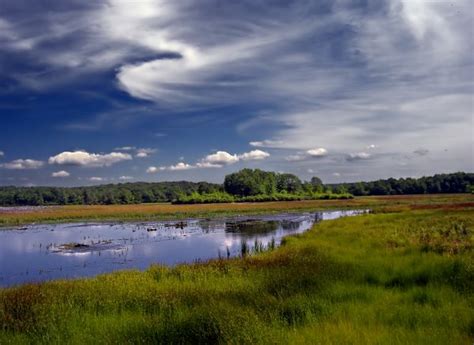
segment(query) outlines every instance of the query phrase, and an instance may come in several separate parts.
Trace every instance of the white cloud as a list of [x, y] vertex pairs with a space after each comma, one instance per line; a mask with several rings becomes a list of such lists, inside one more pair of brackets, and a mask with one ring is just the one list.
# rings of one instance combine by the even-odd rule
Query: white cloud
[[367, 146], [367, 149], [374, 149], [378, 148], [378, 146], [374, 144], [371, 144]]
[[[293, 2], [284, 8], [261, 6], [259, 2], [248, 12], [248, 6], [234, 5], [232, 11], [221, 11], [210, 2], [194, 5], [190, 2], [150, 0], [141, 1], [133, 5], [121, 0], [109, 0], [106, 5], [72, 15], [61, 11], [45, 16], [48, 22], [40, 29], [32, 30], [30, 21], [0, 21], [0, 32], [6, 48], [32, 52], [42, 66], [53, 66], [66, 73], [65, 65], [80, 76], [85, 69], [117, 67], [118, 84], [132, 96], [155, 101], [161, 106], [169, 105], [181, 109], [240, 103], [251, 98], [260, 104], [271, 101], [276, 111], [268, 116], [266, 124], [277, 124], [265, 128], [265, 135], [282, 140], [281, 144], [267, 140], [251, 142], [256, 147], [275, 146], [305, 151], [317, 142], [335, 152], [371, 151], [366, 142], [375, 142], [381, 147], [411, 154], [413, 149], [422, 145], [434, 155], [447, 148], [452, 155], [438, 156], [430, 164], [431, 171], [451, 169], [453, 161], [466, 170], [472, 167], [472, 58], [473, 44], [471, 27], [473, 19], [472, 0], [443, 1], [413, 0], [370, 1], [370, 5], [358, 6], [349, 1], [332, 1], [330, 11], [321, 11], [314, 1]], [[71, 41], [64, 50], [58, 43], [52, 55], [49, 44], [50, 38], [64, 39], [78, 31], [84, 39]], [[52, 83], [46, 72], [42, 78], [33, 77], [23, 83]], [[177, 58], [147, 57], [164, 52], [175, 53]], [[392, 173], [391, 166], [387, 166], [382, 174]], [[146, 51], [147, 58], [140, 58], [140, 51]], [[213, 6], [214, 15], [210, 16], [208, 5]], [[57, 79], [59, 73], [48, 73]], [[255, 116], [248, 121], [260, 120]]]
[[284, 144], [282, 143], [284, 142], [277, 140], [264, 140], [262, 141], [255, 141], [249, 142], [250, 147], [251, 146], [258, 147], [277, 147]]
[[159, 171], [181, 171], [193, 169], [221, 168], [225, 165], [233, 164], [240, 161], [261, 160], [265, 159], [271, 155], [266, 152], [259, 150], [252, 150], [252, 151], [243, 153], [238, 155], [236, 154], [231, 154], [225, 151], [217, 151], [216, 153], [208, 155], [200, 161], [194, 164], [190, 164], [183, 162], [179, 162], [174, 165], [157, 167], [152, 166], [147, 169], [147, 173], [155, 173]]
[[239, 161], [239, 157], [235, 154], [231, 154], [225, 151], [217, 151], [216, 153], [206, 156], [202, 161], [202, 163], [208, 163], [218, 165], [222, 165], [231, 164], [235, 163]]
[[245, 161], [252, 160], [262, 160], [267, 158], [271, 155], [267, 152], [260, 150], [256, 149], [258, 150], [253, 150], [249, 152], [248, 152], [238, 155], [238, 158]]
[[134, 178], [131, 176], [127, 176], [123, 175], [125, 176], [121, 176], [120, 175], [119, 180], [125, 181], [127, 180], [131, 180]]
[[202, 168], [213, 168], [222, 167], [223, 165], [227, 165], [236, 163], [240, 161], [261, 160], [268, 158], [271, 155], [267, 152], [258, 149], [254, 150], [240, 154], [231, 154], [225, 151], [218, 151], [215, 153], [207, 156], [201, 160], [201, 162], [197, 163], [196, 166]]
[[331, 175], [335, 177], [339, 177], [342, 175], [340, 173], [336, 172], [335, 172]]
[[156, 152], [156, 149], [148, 148], [141, 148], [137, 149], [137, 152], [135, 156], [138, 158], [145, 158], [152, 154]]
[[290, 155], [286, 157], [285, 158], [286, 161], [293, 162], [305, 160], [307, 157], [306, 155], [300, 154], [293, 154], [295, 155]]
[[4, 152], [2, 151], [0, 151], [0, 157], [3, 157], [4, 156]]
[[156, 172], [157, 170], [164, 171], [164, 170], [171, 171], [181, 171], [193, 169], [200, 167], [201, 168], [207, 167], [209, 166], [193, 165], [183, 162], [178, 162], [177, 164], [168, 166], [163, 166], [153, 170], [152, 172]]
[[199, 168], [220, 168], [223, 166], [219, 164], [215, 164], [207, 162], [198, 162], [197, 164], [196, 162], [196, 167]]
[[105, 180], [105, 178], [99, 177], [90, 177], [89, 180], [93, 182], [101, 182]]
[[347, 156], [347, 160], [349, 161], [362, 160], [370, 159], [372, 157], [371, 154], [364, 152], [359, 152], [355, 153], [351, 153]]
[[64, 170], [60, 170], [62, 171], [53, 172], [51, 176], [54, 177], [69, 177], [70, 175], [70, 173]]
[[147, 168], [146, 173], [152, 174], [156, 173], [160, 170], [161, 170], [160, 168], [153, 166], [151, 166]]
[[97, 167], [110, 166], [113, 164], [123, 161], [132, 159], [131, 155], [127, 153], [117, 152], [113, 152], [106, 154], [101, 154], [89, 153], [85, 151], [66, 151], [54, 156], [50, 157], [48, 161], [50, 165], [51, 164], [64, 165], [72, 165], [92, 167]]
[[31, 170], [38, 169], [44, 165], [44, 162], [36, 160], [30, 159], [19, 159], [6, 163], [0, 164], [0, 167], [3, 168], [11, 170]]
[[136, 147], [134, 146], [125, 146], [121, 147], [116, 147], [115, 150], [118, 151], [131, 151], [136, 150]]
[[195, 168], [195, 167], [189, 164], [182, 162], [180, 162], [174, 165], [170, 165], [172, 166], [167, 167], [167, 170], [175, 171], [186, 170], [192, 169]]
[[311, 149], [306, 152], [309, 156], [314, 157], [322, 157], [327, 156], [328, 152], [325, 148], [313, 148], [315, 149]]

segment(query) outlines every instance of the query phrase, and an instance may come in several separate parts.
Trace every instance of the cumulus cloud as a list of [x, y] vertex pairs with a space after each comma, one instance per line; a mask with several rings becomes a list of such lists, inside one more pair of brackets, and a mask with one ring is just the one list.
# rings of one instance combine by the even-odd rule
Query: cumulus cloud
[[321, 157], [327, 156], [328, 152], [325, 148], [313, 148], [315, 149], [311, 149], [306, 152], [309, 156], [314, 157], [316, 158]]
[[53, 172], [51, 176], [54, 177], [69, 177], [70, 175], [70, 173], [64, 170], [60, 170], [62, 171]]
[[97, 167], [110, 166], [114, 164], [122, 161], [131, 160], [132, 156], [127, 153], [117, 152], [113, 152], [106, 154], [101, 154], [89, 153], [86, 151], [66, 151], [54, 156], [50, 157], [48, 161], [50, 165], [51, 164], [64, 165], [70, 165], [92, 167]]
[[202, 161], [202, 163], [208, 163], [216, 165], [224, 165], [231, 164], [235, 163], [239, 161], [239, 157], [235, 154], [231, 154], [225, 151], [217, 151], [217, 152], [206, 156]]
[[154, 166], [151, 166], [147, 168], [146, 173], [152, 174], [156, 173], [160, 170], [159, 168]]
[[358, 152], [356, 153], [351, 153], [345, 158], [349, 161], [364, 160], [370, 159], [372, 157], [371, 154], [364, 152]]
[[119, 180], [125, 181], [134, 179], [133, 178], [132, 176], [128, 176], [124, 175], [125, 176], [121, 176], [120, 175]]
[[199, 167], [217, 167], [236, 163], [240, 161], [261, 160], [268, 158], [271, 155], [267, 152], [258, 149], [254, 150], [240, 154], [231, 154], [225, 151], [217, 151], [216, 153], [208, 155], [204, 158], [203, 158], [199, 164]]
[[106, 180], [105, 178], [99, 177], [90, 177], [89, 180], [93, 182], [101, 182]]
[[156, 149], [148, 148], [141, 148], [137, 149], [137, 152], [135, 156], [138, 158], [145, 158], [152, 154], [156, 152]]
[[225, 151], [218, 151], [212, 154], [207, 155], [202, 159], [194, 164], [191, 164], [183, 162], [179, 162], [173, 165], [157, 167], [153, 166], [149, 167], [146, 171], [148, 173], [156, 173], [159, 171], [181, 171], [193, 169], [221, 168], [226, 165], [230, 165], [242, 161], [256, 161], [268, 158], [270, 154], [261, 150], [253, 150], [240, 154], [231, 154]]
[[260, 150], [256, 149], [258, 150], [253, 150], [249, 152], [244, 153], [239, 155], [238, 158], [245, 161], [254, 160], [262, 160], [267, 158], [271, 155], [267, 152]]
[[183, 170], [187, 170], [192, 169], [195, 167], [191, 165], [183, 162], [180, 162], [174, 165], [170, 165], [172, 166], [167, 167], [167, 170], [176, 171]]
[[7, 163], [0, 164], [0, 167], [5, 169], [14, 170], [32, 170], [41, 168], [44, 164], [44, 162], [36, 160], [30, 159], [18, 159]]

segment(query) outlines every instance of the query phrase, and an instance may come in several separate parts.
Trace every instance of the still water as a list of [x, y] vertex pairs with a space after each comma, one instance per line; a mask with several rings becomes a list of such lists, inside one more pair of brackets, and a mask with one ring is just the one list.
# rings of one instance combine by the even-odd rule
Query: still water
[[0, 230], [0, 286], [10, 286], [18, 284], [56, 279], [85, 277], [122, 269], [145, 269], [155, 263], [167, 265], [173, 265], [220, 257], [236, 256], [241, 254], [242, 243], [246, 243], [251, 251], [257, 243], [266, 247], [273, 242], [278, 245], [283, 237], [292, 234], [301, 233], [310, 229], [315, 222], [363, 213], [365, 211], [330, 211], [324, 212], [245, 217], [233, 217], [211, 220], [195, 220], [137, 223], [85, 223], [42, 225], [32, 225], [22, 229], [14, 228]]

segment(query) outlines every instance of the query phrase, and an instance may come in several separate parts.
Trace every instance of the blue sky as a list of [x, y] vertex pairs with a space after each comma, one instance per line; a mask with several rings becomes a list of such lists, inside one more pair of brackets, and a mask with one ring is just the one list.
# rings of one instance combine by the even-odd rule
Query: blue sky
[[132, 181], [199, 180], [221, 182], [225, 174], [246, 167], [294, 173], [306, 180], [315, 175], [327, 182], [353, 181], [474, 170], [473, 145], [474, 38], [473, 4], [468, 0], [447, 1], [413, 0], [230, 1], [210, 0], [189, 1], [143, 0], [78, 1], [74, 0], [24, 1], [3, 0], [0, 6], [0, 185], [84, 185]]

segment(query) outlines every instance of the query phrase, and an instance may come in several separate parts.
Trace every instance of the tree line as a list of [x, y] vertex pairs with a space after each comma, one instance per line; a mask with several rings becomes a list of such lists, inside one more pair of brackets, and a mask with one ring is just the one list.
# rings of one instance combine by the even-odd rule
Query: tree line
[[396, 179], [394, 178], [384, 179], [368, 182], [345, 183], [339, 184], [331, 184], [327, 186], [332, 189], [350, 193], [356, 196], [373, 195], [392, 195], [415, 194], [461, 193], [472, 193], [474, 185], [474, 173], [457, 172], [449, 174], [437, 174], [432, 176], [417, 178], [404, 178]]
[[461, 172], [449, 174], [440, 174], [428, 177], [414, 178], [387, 179], [368, 182], [364, 182], [333, 184], [323, 184], [319, 177], [314, 177], [309, 181], [303, 181], [293, 174], [283, 174], [255, 169], [244, 169], [238, 172], [227, 175], [223, 184], [216, 184], [204, 182], [189, 182], [185, 181], [149, 183], [140, 182], [134, 183], [113, 184], [85, 187], [24, 187], [8, 186], [0, 187], [0, 206], [54, 205], [107, 204], [128, 204], [176, 201], [184, 196], [199, 195], [216, 195], [220, 197], [225, 193], [241, 200], [267, 200], [296, 199], [303, 195], [322, 195], [330, 197], [336, 195], [350, 194], [358, 196], [367, 195], [390, 195], [413, 194], [442, 193], [460, 193], [471, 192], [474, 185], [474, 174]]
[[5, 206], [17, 206], [60, 205], [83, 205], [101, 204], [105, 205], [116, 204], [130, 204], [164, 202], [168, 202], [177, 199], [179, 195], [188, 194], [195, 192], [205, 194], [224, 190], [222, 185], [203, 182], [194, 183], [196, 182], [179, 181], [177, 182], [167, 182], [149, 183], [141, 182], [133, 183], [111, 184], [97, 186], [81, 187], [18, 187], [12, 186], [0, 187], [0, 205]]

